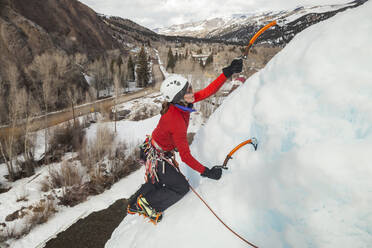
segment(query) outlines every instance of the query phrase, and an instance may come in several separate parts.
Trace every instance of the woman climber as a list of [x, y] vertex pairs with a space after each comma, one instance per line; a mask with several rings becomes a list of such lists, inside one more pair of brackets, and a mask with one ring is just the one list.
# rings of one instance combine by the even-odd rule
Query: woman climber
[[238, 58], [233, 60], [228, 67], [223, 68], [223, 73], [205, 88], [195, 93], [192, 90], [191, 84], [184, 77], [177, 75], [173, 75], [164, 80], [160, 90], [163, 94], [166, 100], [163, 104], [161, 112], [161, 117], [157, 126], [152, 133], [141, 146], [140, 156], [141, 162], [146, 166], [146, 181], [134, 195], [130, 200], [127, 210], [128, 214], [139, 214], [149, 218], [153, 223], [157, 223], [162, 219], [163, 211], [181, 199], [189, 190], [189, 184], [185, 177], [181, 174], [177, 163], [174, 157], [174, 152], [178, 151], [182, 161], [190, 167], [201, 174], [201, 176], [217, 180], [222, 176], [222, 170], [220, 166], [215, 166], [210, 169], [204, 166], [200, 163], [191, 155], [187, 138], [187, 129], [189, 124], [190, 112], [194, 112], [193, 104], [209, 97], [217, 92], [227, 79], [235, 73], [241, 73], [243, 63], [242, 59]]

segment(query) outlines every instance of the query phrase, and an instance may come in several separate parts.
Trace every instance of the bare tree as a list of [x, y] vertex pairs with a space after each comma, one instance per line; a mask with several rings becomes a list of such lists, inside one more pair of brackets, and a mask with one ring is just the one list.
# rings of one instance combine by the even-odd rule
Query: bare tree
[[23, 168], [26, 176], [30, 176], [34, 174], [34, 170], [35, 162], [34, 157], [35, 151], [35, 134], [30, 134], [30, 124], [31, 118], [39, 112], [38, 106], [28, 93], [25, 88], [24, 88], [19, 91], [20, 104], [24, 110], [23, 118], [23, 126], [24, 124], [23, 132], [24, 130], [23, 137], [23, 141], [24, 145], [23, 150], [24, 166]]
[[128, 62], [124, 57], [122, 57], [123, 65], [121, 66], [122, 68], [121, 67], [120, 86], [122, 87], [123, 91], [124, 92], [127, 87], [128, 89], [129, 74], [131, 73], [128, 68], [127, 66]]
[[5, 94], [6, 96], [5, 89], [5, 82], [1, 75], [0, 76], [0, 123], [4, 123], [6, 122], [7, 114], [6, 103]]
[[74, 126], [76, 126], [76, 117], [75, 113], [76, 97], [77, 89], [75, 85], [71, 85], [67, 90], [67, 95], [71, 103], [71, 105], [73, 117]]
[[117, 65], [115, 65], [114, 70], [114, 84], [115, 90], [114, 107], [114, 117], [115, 129], [115, 133], [117, 133], [117, 102], [119, 94], [119, 89], [120, 85], [119, 80], [120, 74], [119, 76], [120, 71], [120, 67]]
[[49, 132], [48, 121], [48, 104], [51, 94], [51, 79], [45, 79], [42, 84], [43, 100], [45, 109], [44, 118], [44, 139], [45, 145], [44, 143], [45, 150], [44, 151], [45, 156], [47, 155], [48, 147], [48, 136]]
[[20, 117], [22, 110], [20, 104], [21, 95], [17, 94], [18, 90], [17, 89], [19, 77], [19, 72], [17, 66], [10, 66], [8, 73], [9, 83], [8, 111], [9, 128], [9, 132], [4, 135], [4, 139], [0, 143], [0, 150], [7, 167], [9, 175], [9, 180], [12, 181], [16, 180], [19, 169], [17, 169], [14, 161], [16, 154], [15, 149], [16, 135], [16, 127], [19, 116]]
[[74, 54], [74, 60], [75, 64], [81, 67], [82, 67], [87, 64], [88, 60], [87, 55], [85, 54], [78, 53]]
[[38, 74], [38, 78], [42, 83], [42, 95], [44, 107], [44, 139], [45, 159], [48, 151], [48, 139], [49, 133], [48, 120], [49, 106], [53, 107], [58, 100], [57, 93], [62, 81], [65, 74], [71, 70], [70, 66], [69, 58], [63, 51], [58, 51], [54, 53], [45, 53], [39, 56], [36, 56], [33, 62], [27, 69], [28, 73], [32, 75], [32, 71], [33, 72]]
[[122, 91], [120, 90], [122, 89], [121, 86], [123, 85], [121, 81], [125, 78], [126, 71], [125, 69], [126, 67], [124, 63], [115, 63], [113, 67], [114, 89], [115, 88], [114, 108], [114, 113], [115, 131], [116, 134], [117, 130], [117, 108], [118, 98], [120, 95]]
[[99, 92], [104, 89], [107, 85], [106, 85], [108, 71], [107, 73], [107, 64], [105, 60], [103, 59], [98, 59], [90, 65], [90, 71], [91, 69], [94, 76], [93, 86], [96, 90], [96, 97], [97, 99], [100, 97]]

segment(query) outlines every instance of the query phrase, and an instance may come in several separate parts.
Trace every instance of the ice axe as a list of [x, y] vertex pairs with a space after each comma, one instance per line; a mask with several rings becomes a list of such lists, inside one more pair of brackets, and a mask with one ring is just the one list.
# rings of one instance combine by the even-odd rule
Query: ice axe
[[230, 152], [226, 157], [224, 161], [222, 166], [216, 166], [216, 167], [224, 169], [228, 169], [227, 164], [230, 159], [232, 159], [232, 155], [238, 150], [242, 147], [247, 144], [251, 144], [254, 147], [255, 151], [256, 151], [258, 147], [258, 143], [257, 139], [253, 137], [254, 138], [252, 138], [241, 143], [232, 150]]
[[278, 21], [274, 20], [263, 27], [258, 31], [255, 34], [250, 40], [248, 45], [247, 45], [243, 54], [241, 57], [241, 58], [246, 59], [250, 50], [254, 43], [260, 35], [268, 29], [273, 26], [278, 26], [282, 25], [282, 21]]

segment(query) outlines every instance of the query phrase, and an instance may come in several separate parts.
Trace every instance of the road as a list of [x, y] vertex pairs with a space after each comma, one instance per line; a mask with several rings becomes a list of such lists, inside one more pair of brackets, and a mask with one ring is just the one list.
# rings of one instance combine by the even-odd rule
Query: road
[[[119, 104], [143, 97], [145, 96], [159, 91], [161, 83], [164, 79], [164, 77], [160, 69], [160, 65], [153, 63], [153, 71], [154, 85], [151, 87], [145, 88], [136, 92], [123, 94], [117, 98], [117, 104]], [[114, 106], [115, 101], [114, 97], [104, 99], [74, 107], [76, 117], [83, 116], [95, 112], [106, 112], [110, 110], [112, 106]], [[64, 110], [52, 113], [47, 114], [47, 125], [48, 127], [56, 125], [73, 119], [73, 113], [71, 108], [69, 108]], [[33, 118], [29, 125], [29, 131], [34, 132], [39, 130], [45, 128], [45, 115]], [[0, 130], [0, 136], [5, 136], [9, 134], [12, 128], [9, 127], [2, 127]], [[14, 132], [16, 134], [22, 134], [24, 129], [24, 124], [19, 126], [15, 127]]]

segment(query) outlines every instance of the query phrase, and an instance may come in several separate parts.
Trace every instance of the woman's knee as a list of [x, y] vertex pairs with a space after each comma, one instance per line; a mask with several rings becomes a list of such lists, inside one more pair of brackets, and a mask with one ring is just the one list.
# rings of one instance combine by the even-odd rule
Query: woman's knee
[[187, 181], [186, 180], [184, 184], [183, 182], [180, 192], [181, 190], [180, 194], [184, 195], [188, 193], [189, 189], [189, 185]]

